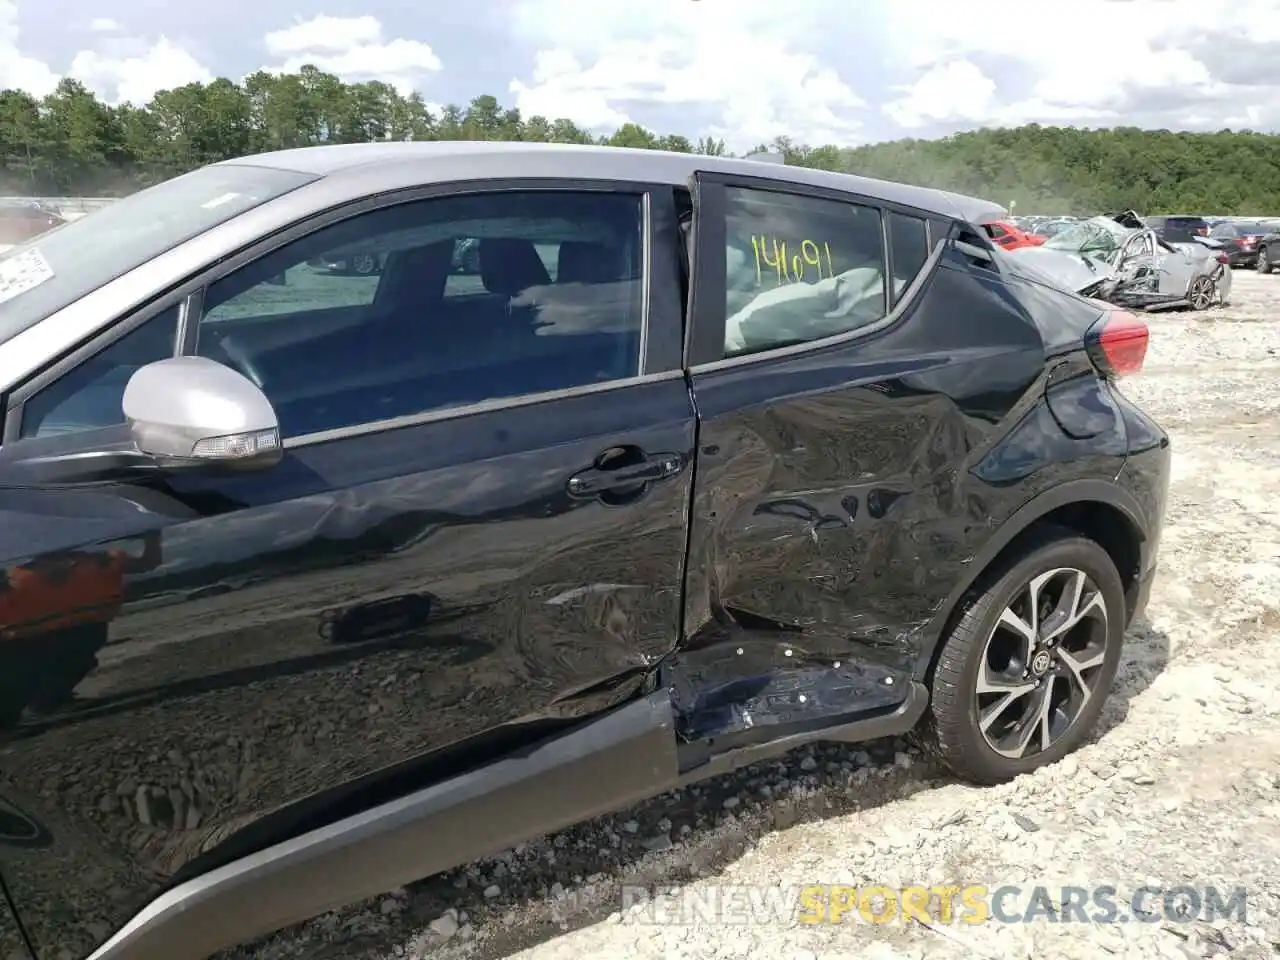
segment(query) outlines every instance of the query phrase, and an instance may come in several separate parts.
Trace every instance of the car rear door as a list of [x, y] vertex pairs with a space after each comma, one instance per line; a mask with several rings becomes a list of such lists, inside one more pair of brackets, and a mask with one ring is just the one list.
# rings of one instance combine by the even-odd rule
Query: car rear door
[[1020, 306], [998, 282], [995, 251], [982, 233], [953, 227], [949, 221], [884, 201], [771, 180], [701, 175], [697, 182], [695, 281], [687, 360], [699, 415], [699, 446], [685, 608], [685, 640], [674, 670], [696, 678], [689, 696], [696, 700], [717, 684], [751, 679], [762, 693], [743, 722], [764, 726], [772, 713], [829, 724], [831, 709], [849, 716], [890, 708], [905, 702], [930, 622], [954, 585], [965, 562], [964, 532], [982, 523], [986, 505], [970, 498], [965, 474], [985, 437], [1012, 411], [1043, 371], [1043, 344]]
[[[694, 412], [682, 371], [680, 282], [672, 194], [639, 183], [508, 183], [379, 198], [275, 238], [218, 270], [202, 290], [170, 308], [161, 300], [89, 355], [17, 393], [0, 467], [11, 607], [25, 611], [0, 673], [25, 679], [7, 687], [11, 742], [0, 760], [0, 776], [33, 802], [54, 839], [45, 849], [0, 847], [0, 862], [41, 956], [86, 952], [162, 887], [485, 757], [528, 742], [629, 697], [678, 637], [694, 446]], [[280, 465], [255, 475], [185, 474], [84, 487], [4, 488], [19, 461], [118, 431], [119, 393], [132, 368], [177, 350], [217, 358], [254, 378], [279, 410], [287, 453]], [[364, 245], [386, 252], [391, 265], [378, 277], [334, 276], [312, 265]], [[457, 236], [480, 238], [480, 276], [449, 271]], [[445, 764], [438, 751], [466, 747]]]

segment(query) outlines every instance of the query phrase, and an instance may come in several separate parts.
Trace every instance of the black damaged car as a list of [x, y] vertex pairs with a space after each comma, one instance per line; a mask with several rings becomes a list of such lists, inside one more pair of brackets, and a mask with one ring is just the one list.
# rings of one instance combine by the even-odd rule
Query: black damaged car
[[[1134, 314], [1066, 292], [991, 246], [980, 227], [998, 208], [950, 193], [748, 160], [577, 146], [471, 142], [341, 145], [238, 159], [175, 178], [0, 255], [0, 795], [8, 839], [0, 838], [0, 955], [105, 960], [191, 960], [670, 789], [814, 742], [918, 734], [964, 779], [992, 785], [1063, 758], [1092, 733], [1155, 572], [1171, 461], [1167, 435], [1116, 386], [1142, 369], [1149, 330]], [[310, 268], [374, 249], [383, 267], [364, 278]]]

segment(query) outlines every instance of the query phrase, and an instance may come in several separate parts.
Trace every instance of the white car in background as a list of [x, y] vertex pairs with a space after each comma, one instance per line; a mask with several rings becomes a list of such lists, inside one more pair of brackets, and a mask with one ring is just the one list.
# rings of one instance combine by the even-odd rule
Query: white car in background
[[1099, 216], [1077, 223], [1046, 241], [1043, 245], [1009, 250], [1004, 253], [1036, 268], [1059, 284], [1081, 294], [1127, 307], [1151, 310], [1185, 306], [1198, 310], [1228, 303], [1233, 280], [1227, 255], [1214, 242], [1168, 243], [1131, 211], [1115, 216]]

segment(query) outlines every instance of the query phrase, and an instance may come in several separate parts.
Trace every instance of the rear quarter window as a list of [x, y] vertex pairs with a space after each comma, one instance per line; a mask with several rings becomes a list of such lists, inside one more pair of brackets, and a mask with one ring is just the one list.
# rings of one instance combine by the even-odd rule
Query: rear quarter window
[[892, 276], [892, 301], [896, 305], [905, 290], [915, 279], [929, 258], [930, 251], [927, 221], [920, 218], [897, 212], [890, 212], [887, 216], [890, 242], [890, 268]]
[[726, 318], [724, 356], [733, 357], [817, 340], [873, 325], [886, 316], [888, 309], [885, 269], [884, 223], [879, 208], [848, 201], [815, 198], [771, 190], [730, 187], [726, 189]]

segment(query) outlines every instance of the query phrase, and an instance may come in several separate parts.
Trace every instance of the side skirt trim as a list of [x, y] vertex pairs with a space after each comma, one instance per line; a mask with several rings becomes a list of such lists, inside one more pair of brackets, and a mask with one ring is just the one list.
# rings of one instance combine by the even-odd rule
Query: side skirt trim
[[719, 751], [707, 753], [709, 744], [700, 740], [681, 746], [682, 773], [679, 786], [726, 774], [759, 761], [775, 757], [812, 742], [836, 742], [853, 743], [905, 734], [913, 730], [928, 708], [929, 696], [927, 688], [920, 682], [910, 680], [905, 700], [891, 711], [831, 726], [797, 732], [766, 741], [735, 747], [729, 737]]
[[89, 960], [196, 960], [311, 917], [455, 867], [584, 820], [627, 807], [673, 786], [678, 779], [675, 725], [669, 696], [665, 689], [521, 753], [286, 841], [193, 879], [161, 895], [90, 956]]

